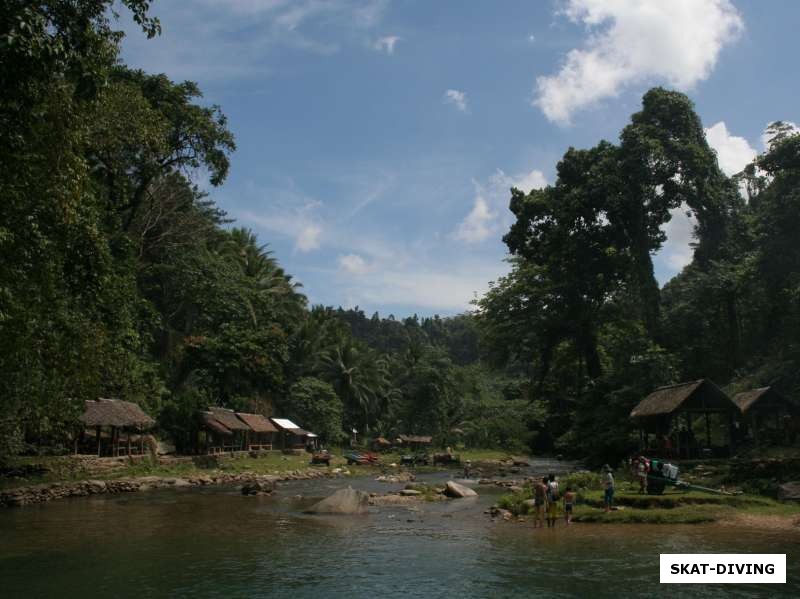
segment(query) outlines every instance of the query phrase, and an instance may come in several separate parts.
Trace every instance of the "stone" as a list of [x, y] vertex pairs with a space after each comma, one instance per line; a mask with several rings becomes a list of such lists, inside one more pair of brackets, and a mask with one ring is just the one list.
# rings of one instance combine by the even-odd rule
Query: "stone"
[[524, 500], [522, 503], [529, 511], [534, 509], [535, 507], [535, 500], [533, 499], [527, 499], [529, 500]]
[[242, 495], [252, 496], [253, 495], [258, 495], [271, 494], [274, 489], [274, 485], [269, 481], [253, 481], [242, 486], [241, 491]]
[[447, 481], [445, 489], [445, 493], [448, 497], [455, 498], [460, 498], [477, 497], [478, 494], [472, 489], [463, 485], [461, 485], [452, 481]]
[[403, 489], [398, 492], [402, 496], [419, 496], [422, 494], [419, 490], [413, 489]]
[[305, 511], [314, 514], [328, 514], [351, 515], [365, 514], [368, 512], [369, 496], [367, 493], [348, 487], [337, 491], [328, 497], [318, 502]]
[[800, 500], [800, 481], [795, 481], [782, 484], [778, 487], [777, 496], [778, 500]]

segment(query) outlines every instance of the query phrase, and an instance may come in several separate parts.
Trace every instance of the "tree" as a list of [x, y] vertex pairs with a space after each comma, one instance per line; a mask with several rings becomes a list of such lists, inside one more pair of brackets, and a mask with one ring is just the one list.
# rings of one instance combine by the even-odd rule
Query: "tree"
[[313, 377], [304, 377], [295, 382], [290, 389], [287, 401], [283, 402], [283, 412], [291, 419], [301, 423], [303, 427], [316, 433], [325, 444], [339, 443], [344, 437], [342, 422], [343, 416], [343, 403], [330, 384]]

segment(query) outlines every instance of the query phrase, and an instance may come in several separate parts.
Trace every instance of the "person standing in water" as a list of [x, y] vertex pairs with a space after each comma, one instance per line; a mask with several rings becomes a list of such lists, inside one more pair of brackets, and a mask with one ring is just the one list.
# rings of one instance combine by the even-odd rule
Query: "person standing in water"
[[556, 520], [558, 517], [560, 493], [558, 483], [554, 474], [550, 474], [548, 478], [547, 487], [547, 513], [548, 527], [555, 527]]
[[576, 495], [570, 486], [568, 486], [564, 495], [564, 503], [565, 521], [567, 525], [571, 524], [571, 520], [573, 509], [575, 503]]
[[613, 499], [615, 487], [614, 477], [613, 476], [611, 467], [605, 463], [604, 468], [605, 474], [603, 478], [604, 488], [604, 500], [605, 512], [610, 512], [613, 504]]
[[538, 527], [544, 527], [544, 514], [547, 506], [547, 502], [546, 498], [547, 494], [547, 479], [545, 476], [541, 481], [535, 482], [533, 486], [534, 496], [534, 528]]

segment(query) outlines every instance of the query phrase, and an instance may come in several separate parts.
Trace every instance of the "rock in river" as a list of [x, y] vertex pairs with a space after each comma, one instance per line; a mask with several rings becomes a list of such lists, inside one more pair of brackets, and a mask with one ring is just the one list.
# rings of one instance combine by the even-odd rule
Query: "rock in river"
[[794, 481], [796, 482], [788, 482], [779, 486], [777, 495], [779, 500], [800, 500], [800, 482]]
[[445, 488], [445, 493], [448, 497], [459, 498], [476, 497], [478, 494], [470, 488], [456, 483], [452, 481], [448, 481]]
[[254, 495], [271, 494], [274, 489], [274, 485], [269, 481], [256, 481], [243, 485], [241, 491], [242, 495]]
[[369, 497], [367, 493], [347, 487], [346, 489], [341, 489], [310, 507], [306, 513], [329, 514], [342, 514], [346, 515], [363, 514], [368, 513]]

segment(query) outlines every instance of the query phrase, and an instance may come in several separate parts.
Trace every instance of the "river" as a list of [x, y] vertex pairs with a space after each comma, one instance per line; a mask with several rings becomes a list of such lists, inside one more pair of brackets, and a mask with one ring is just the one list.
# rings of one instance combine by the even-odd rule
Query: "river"
[[[242, 497], [236, 488], [175, 489], [67, 500], [0, 511], [0, 597], [140, 597], [292, 597], [501, 597], [540, 596], [563, 597], [650, 596], [661, 591], [658, 581], [659, 553], [787, 553], [787, 585], [670, 586], [670, 596], [715, 597], [800, 596], [800, 536], [792, 533], [711, 525], [668, 526], [579, 524], [535, 531], [529, 523], [492, 522], [482, 511], [497, 499], [500, 489], [480, 486], [480, 498], [420, 504], [413, 510], [403, 507], [373, 507], [366, 517], [309, 516], [301, 512], [311, 501], [348, 484], [369, 491], [401, 488], [363, 478], [302, 481], [282, 484], [272, 497]], [[423, 475], [419, 480], [440, 481], [445, 474]]]

